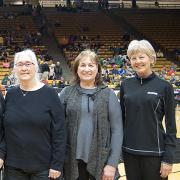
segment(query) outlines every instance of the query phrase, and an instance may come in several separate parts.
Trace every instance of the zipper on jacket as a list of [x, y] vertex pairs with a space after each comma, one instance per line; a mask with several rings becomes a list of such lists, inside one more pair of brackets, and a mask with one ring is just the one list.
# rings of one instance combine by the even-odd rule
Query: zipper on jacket
[[159, 105], [160, 101], [160, 100], [159, 98], [157, 105], [155, 109], [155, 115], [157, 127], [157, 136], [158, 146], [159, 156], [161, 152], [160, 147], [159, 133], [159, 129], [158, 120], [156, 113], [156, 111]]
[[141, 79], [141, 86], [142, 84], [142, 77]]

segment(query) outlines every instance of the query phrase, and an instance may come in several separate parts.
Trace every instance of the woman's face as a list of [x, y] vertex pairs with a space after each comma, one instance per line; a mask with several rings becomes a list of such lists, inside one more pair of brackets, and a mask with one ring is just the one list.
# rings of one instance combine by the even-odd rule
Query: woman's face
[[30, 81], [35, 78], [36, 68], [35, 70], [35, 65], [32, 61], [29, 56], [23, 55], [22, 54], [19, 58], [19, 59], [15, 65], [15, 72], [20, 82], [25, 81]]
[[140, 77], [145, 77], [149, 76], [152, 72], [151, 65], [154, 61], [155, 60], [150, 59], [148, 55], [147, 57], [147, 54], [143, 53], [138, 52], [140, 53], [135, 54], [130, 57], [130, 62], [133, 69]]
[[77, 73], [79, 77], [81, 82], [93, 82], [94, 84], [96, 76], [98, 72], [98, 66], [95, 61], [91, 60], [90, 57], [85, 57], [79, 61], [79, 65], [78, 68]]

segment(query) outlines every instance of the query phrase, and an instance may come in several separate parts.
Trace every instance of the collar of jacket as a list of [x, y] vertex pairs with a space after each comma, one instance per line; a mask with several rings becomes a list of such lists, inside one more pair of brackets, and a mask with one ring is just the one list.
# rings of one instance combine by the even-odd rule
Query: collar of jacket
[[[98, 85], [95, 92], [92, 94], [92, 96], [99, 92], [101, 90], [107, 88], [107, 86], [103, 85]], [[79, 94], [84, 94], [83, 89], [79, 86], [81, 85], [77, 84], [76, 87], [78, 91]]]
[[136, 74], [135, 77], [140, 81], [141, 85], [144, 84], [142, 83], [150, 80], [156, 76], [154, 72], [151, 72], [153, 73], [148, 76], [149, 77], [143, 78], [141, 77]]

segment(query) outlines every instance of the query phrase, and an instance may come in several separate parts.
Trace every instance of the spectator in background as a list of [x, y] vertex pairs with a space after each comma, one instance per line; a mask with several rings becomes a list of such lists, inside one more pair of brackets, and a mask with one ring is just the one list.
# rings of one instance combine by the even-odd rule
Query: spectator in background
[[178, 66], [173, 63], [171, 63], [170, 68], [171, 69], [173, 69], [174, 73], [176, 71], [177, 67]]
[[49, 68], [48, 62], [44, 62], [41, 66], [41, 67], [42, 74], [41, 81], [47, 81], [48, 79], [50, 69]]
[[155, 6], [159, 8], [159, 4], [158, 0], [155, 1]]
[[172, 73], [170, 79], [169, 80], [171, 84], [175, 84], [179, 79], [178, 76], [175, 75], [175, 73]]
[[64, 88], [65, 86], [64, 82], [64, 78], [62, 76], [59, 81], [58, 86], [60, 88]]
[[49, 68], [50, 69], [49, 74], [49, 80], [53, 80], [55, 77], [55, 71], [54, 73], [55, 64], [51, 64]]
[[57, 83], [55, 79], [53, 79], [52, 82], [51, 87], [55, 88], [59, 88], [58, 87]]
[[119, 72], [116, 65], [113, 65], [113, 69], [112, 69], [111, 73], [115, 75], [119, 74]]
[[60, 62], [57, 62], [54, 68], [55, 78], [57, 80], [58, 80], [62, 77], [63, 73], [62, 68]]
[[175, 73], [174, 69], [172, 68], [171, 68], [167, 71], [167, 75], [170, 76]]
[[90, 50], [83, 51], [76, 57], [74, 67], [75, 84], [67, 87], [62, 90], [60, 94], [60, 99], [64, 106], [66, 114], [67, 130], [68, 128], [67, 137], [67, 158], [65, 164], [65, 179], [70, 180], [76, 180], [74, 179], [83, 180], [114, 180], [121, 153], [121, 148], [123, 132], [122, 126], [120, 105], [119, 104], [118, 99], [113, 90], [108, 88], [102, 84], [101, 69], [97, 55]]
[[157, 58], [163, 58], [164, 56], [163, 52], [159, 49], [157, 53]]
[[9, 78], [8, 74], [5, 74], [2, 80], [2, 85], [7, 85], [7, 81], [11, 79]]
[[[168, 175], [172, 172], [173, 157], [176, 144], [176, 133], [175, 114], [174, 91], [172, 86], [168, 82], [161, 79], [152, 71], [152, 67], [156, 60], [156, 54], [151, 44], [145, 40], [137, 41], [139, 40], [133, 40], [128, 47], [127, 54], [130, 60], [132, 68], [136, 73], [135, 77], [124, 80], [121, 85], [120, 94], [120, 99], [123, 117], [124, 127], [123, 154], [126, 174], [128, 180], [168, 180]], [[164, 130], [162, 122], [165, 115], [165, 121], [166, 131]]]
[[10, 64], [7, 59], [5, 59], [2, 65], [3, 65], [3, 68], [9, 68], [10, 66]]
[[[58, 95], [55, 90], [41, 83], [38, 77], [38, 65], [35, 53], [30, 50], [25, 50], [15, 54], [14, 65], [14, 71], [18, 81], [18, 85], [12, 88], [7, 92], [5, 100], [5, 107], [3, 123], [4, 135], [5, 133], [4, 140], [0, 142], [0, 162], [1, 166], [4, 159], [5, 163], [4, 180], [43, 180], [56, 179], [60, 178], [65, 157], [65, 147], [66, 137], [65, 132], [64, 111], [58, 97]], [[6, 142], [4, 147], [2, 142]]]

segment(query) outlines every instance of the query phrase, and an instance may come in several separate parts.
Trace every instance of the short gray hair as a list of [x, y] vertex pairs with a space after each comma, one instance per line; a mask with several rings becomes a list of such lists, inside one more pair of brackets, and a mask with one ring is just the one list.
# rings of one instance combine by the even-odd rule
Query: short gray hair
[[131, 56], [133, 56], [135, 54], [140, 53], [138, 52], [145, 53], [150, 59], [154, 60], [155, 63], [156, 60], [156, 53], [153, 47], [150, 43], [149, 41], [145, 40], [132, 40], [129, 45], [128, 47], [127, 54], [130, 60]]

